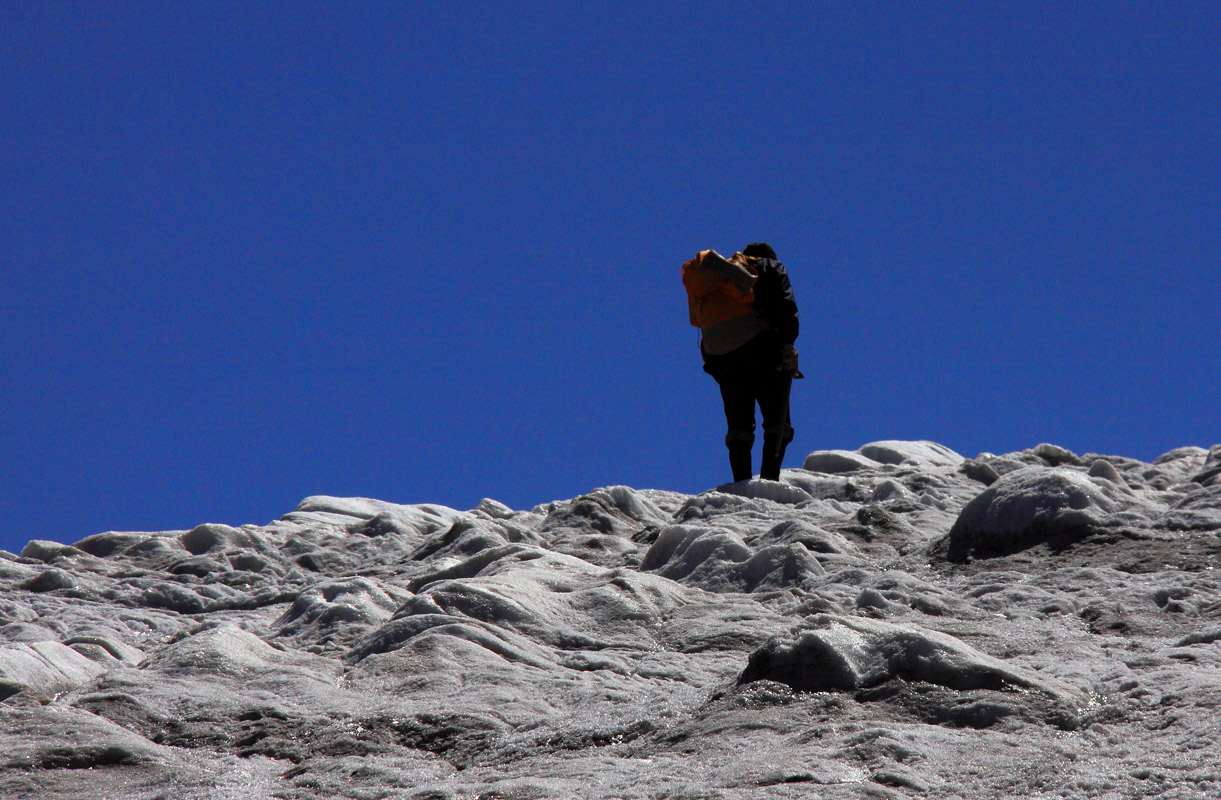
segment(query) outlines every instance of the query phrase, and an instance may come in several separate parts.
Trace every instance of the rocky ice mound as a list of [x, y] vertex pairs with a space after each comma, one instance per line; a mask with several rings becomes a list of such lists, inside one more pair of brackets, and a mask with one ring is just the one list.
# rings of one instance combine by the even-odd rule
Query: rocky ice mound
[[950, 533], [950, 557], [955, 559], [972, 552], [998, 554], [1024, 548], [1041, 541], [1067, 542], [1106, 528], [1116, 511], [1138, 507], [1134, 497], [1120, 481], [1102, 477], [1094, 477], [1068, 468], [1027, 466], [1001, 477], [967, 505], [959, 515]]
[[752, 654], [747, 667], [739, 678], [740, 684], [762, 679], [777, 681], [802, 691], [850, 690], [874, 686], [896, 679], [921, 682], [963, 690], [986, 688], [999, 689], [1009, 686], [1041, 689], [1052, 695], [1059, 693], [1032, 672], [1007, 666], [1002, 660], [986, 655], [952, 636], [915, 625], [894, 624], [879, 620], [831, 615], [818, 615], [808, 620], [810, 626], [786, 639], [777, 637]]
[[1221, 698], [1221, 447], [1178, 449], [1149, 462], [1075, 453], [1053, 446], [967, 459], [936, 443], [885, 441], [848, 451], [817, 451], [779, 481], [727, 484], [696, 496], [615, 486], [523, 511], [487, 499], [471, 511], [314, 496], [269, 526], [202, 525], [190, 531], [96, 534], [72, 545], [34, 541], [19, 555], [0, 553], [0, 795], [18, 797], [696, 797], [1205, 797], [1221, 793], [1217, 711]]

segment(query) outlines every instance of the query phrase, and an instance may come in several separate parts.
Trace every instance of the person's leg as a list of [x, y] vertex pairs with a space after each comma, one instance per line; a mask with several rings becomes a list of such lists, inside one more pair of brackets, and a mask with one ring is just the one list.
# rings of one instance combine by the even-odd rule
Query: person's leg
[[764, 437], [760, 479], [778, 480], [785, 452], [794, 435], [794, 431], [791, 425], [789, 402], [792, 380], [792, 376], [784, 372], [777, 372], [761, 380], [758, 391], [758, 401], [763, 420]]
[[748, 384], [738, 381], [726, 379], [719, 382], [727, 424], [726, 445], [729, 451], [729, 458], [734, 481], [748, 480], [752, 477], [751, 452], [755, 436], [755, 397]]

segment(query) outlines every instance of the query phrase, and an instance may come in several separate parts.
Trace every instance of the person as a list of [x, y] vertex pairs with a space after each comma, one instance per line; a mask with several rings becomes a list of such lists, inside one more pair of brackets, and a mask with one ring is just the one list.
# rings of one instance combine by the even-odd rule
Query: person
[[801, 377], [794, 343], [799, 333], [798, 309], [787, 272], [770, 245], [756, 241], [726, 260], [714, 251], [703, 251], [683, 265], [683, 281], [687, 290], [691, 323], [702, 330], [700, 345], [705, 370], [719, 385], [727, 424], [726, 444], [734, 482], [752, 478], [752, 451], [756, 431], [755, 404], [762, 415], [763, 440], [760, 479], [778, 480], [785, 452], [794, 435], [790, 413], [790, 394], [793, 379]]

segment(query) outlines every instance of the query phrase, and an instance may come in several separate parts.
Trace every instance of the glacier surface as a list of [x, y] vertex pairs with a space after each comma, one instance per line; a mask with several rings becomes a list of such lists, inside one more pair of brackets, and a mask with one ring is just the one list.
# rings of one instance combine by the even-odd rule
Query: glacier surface
[[1013, 453], [966, 458], [936, 443], [886, 441], [810, 454], [778, 481], [731, 483], [694, 496], [616, 486], [521, 511], [488, 498], [471, 510], [316, 496], [268, 525], [201, 525], [189, 531], [101, 533], [71, 545], [33, 540], [20, 554], [0, 553], [0, 796], [51, 798], [791, 798], [1213, 797], [1221, 795], [1221, 575], [1221, 447], [1176, 449], [1151, 462], [1073, 452], [1048, 444]]

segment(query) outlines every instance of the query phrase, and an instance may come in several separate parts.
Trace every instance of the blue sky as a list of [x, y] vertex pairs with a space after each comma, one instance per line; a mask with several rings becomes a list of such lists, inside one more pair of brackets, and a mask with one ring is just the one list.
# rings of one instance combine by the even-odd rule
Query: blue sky
[[1150, 459], [1172, 447], [1218, 442], [1218, 254], [1221, 250], [1221, 12], [1215, 3], [257, 3], [6, 3], [0, 9], [0, 548], [18, 550], [30, 538], [72, 541], [99, 531], [191, 528], [200, 522], [267, 523], [313, 493], [470, 507], [487, 495], [521, 508], [616, 483], [697, 492], [728, 479], [717, 387], [700, 369], [695, 330], [689, 326], [678, 265], [701, 248], [725, 252], [765, 239], [788, 266], [803, 318], [789, 467], [815, 448], [853, 448], [875, 439], [935, 439], [969, 456], [1053, 442], [1072, 449]]

